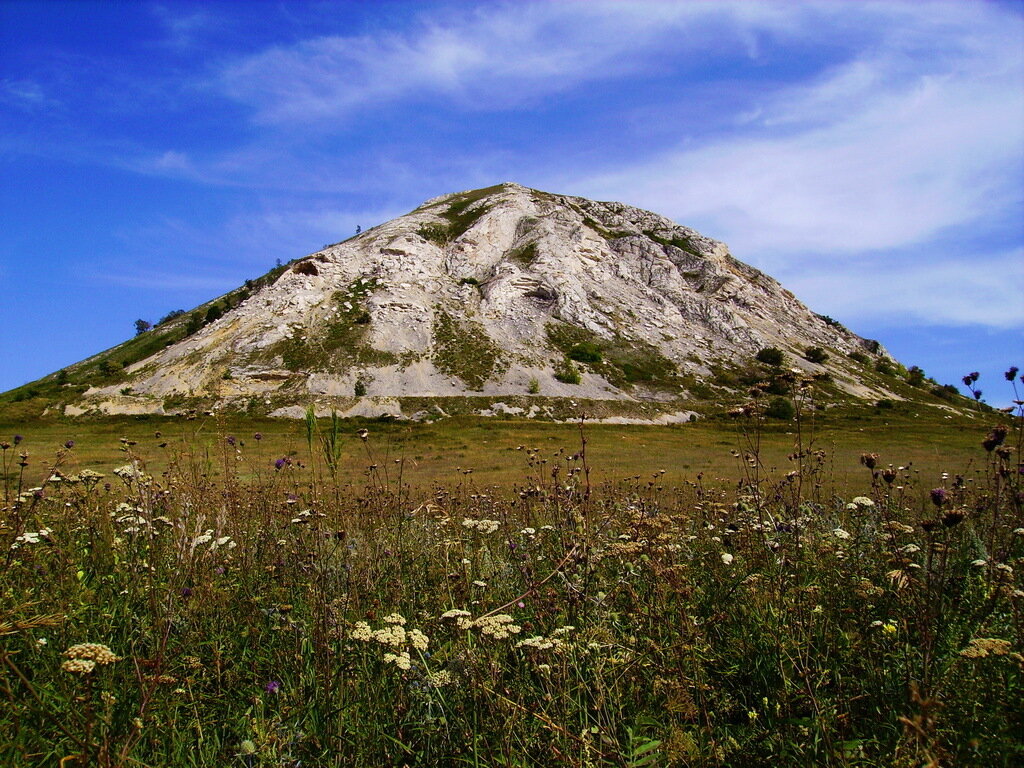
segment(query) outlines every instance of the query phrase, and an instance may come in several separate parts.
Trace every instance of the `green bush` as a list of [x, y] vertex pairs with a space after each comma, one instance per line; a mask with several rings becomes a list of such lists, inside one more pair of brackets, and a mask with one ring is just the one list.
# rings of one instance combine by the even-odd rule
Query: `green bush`
[[574, 361], [586, 363], [599, 363], [602, 359], [601, 351], [598, 346], [591, 342], [583, 342], [573, 346], [568, 353], [568, 357]]
[[795, 415], [795, 407], [792, 401], [785, 397], [780, 396], [772, 399], [769, 403], [765, 411], [765, 415], [770, 418], [790, 421]]
[[919, 367], [915, 365], [910, 367], [907, 372], [906, 379], [907, 383], [915, 387], [919, 387], [923, 385], [925, 380], [925, 372]]
[[785, 360], [785, 354], [779, 349], [775, 347], [767, 347], [760, 350], [755, 356], [758, 361], [771, 366], [782, 366]]
[[554, 376], [558, 381], [568, 384], [577, 385], [581, 383], [581, 379], [580, 372], [569, 358], [565, 358], [560, 366], [554, 371]]
[[829, 359], [828, 353], [822, 348], [818, 346], [813, 346], [805, 350], [804, 355], [805, 359], [812, 363], [821, 364], [825, 362]]

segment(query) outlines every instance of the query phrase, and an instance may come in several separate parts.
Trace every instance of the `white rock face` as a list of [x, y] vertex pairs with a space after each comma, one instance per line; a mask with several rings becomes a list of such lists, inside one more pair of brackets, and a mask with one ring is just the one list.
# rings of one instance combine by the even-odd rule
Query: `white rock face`
[[707, 378], [712, 365], [745, 360], [767, 345], [790, 352], [795, 364], [809, 371], [829, 370], [841, 385], [847, 380], [842, 367], [812, 365], [800, 356], [809, 345], [831, 349], [834, 360], [863, 346], [865, 340], [816, 316], [772, 278], [733, 258], [726, 246], [656, 214], [621, 204], [543, 193], [510, 183], [489, 189], [434, 198], [412, 212], [293, 263], [272, 283], [261, 288], [218, 320], [127, 369], [133, 396], [159, 403], [171, 396], [201, 396], [221, 401], [286, 396], [293, 402], [317, 398], [479, 395], [524, 395], [535, 386], [539, 395], [624, 400], [664, 397], [642, 383], [609, 382], [598, 367], [579, 366], [580, 384], [567, 384], [554, 377], [565, 355], [548, 341], [550, 327], [572, 326], [621, 349], [656, 350], [682, 373]]

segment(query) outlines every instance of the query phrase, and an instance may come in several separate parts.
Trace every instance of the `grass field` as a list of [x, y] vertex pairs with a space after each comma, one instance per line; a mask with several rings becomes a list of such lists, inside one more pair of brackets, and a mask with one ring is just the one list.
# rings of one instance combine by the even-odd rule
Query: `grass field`
[[953, 418], [908, 408], [833, 411], [790, 423], [745, 416], [669, 427], [557, 424], [460, 417], [428, 424], [320, 420], [314, 423], [211, 417], [2, 423], [4, 499], [0, 540], [0, 764], [15, 766], [761, 766], [1012, 766], [1023, 762], [1024, 530], [1020, 420], [992, 413]]

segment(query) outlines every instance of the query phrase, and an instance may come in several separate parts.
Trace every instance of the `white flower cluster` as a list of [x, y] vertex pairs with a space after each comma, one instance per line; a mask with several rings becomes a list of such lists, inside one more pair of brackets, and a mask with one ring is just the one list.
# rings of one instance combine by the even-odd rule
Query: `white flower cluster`
[[97, 665], [107, 665], [120, 660], [107, 645], [91, 643], [82, 643], [70, 647], [63, 653], [68, 659], [61, 664], [61, 670], [69, 673], [84, 675], [92, 672]]
[[237, 544], [230, 536], [214, 537], [214, 531], [208, 528], [204, 533], [196, 537], [193, 541], [191, 547], [192, 553], [198, 548], [208, 545], [208, 551], [212, 552], [222, 548], [230, 550], [235, 548]]
[[136, 463], [131, 463], [115, 468], [112, 472], [125, 482], [130, 483], [134, 481], [139, 480], [143, 477], [143, 473], [140, 468]]
[[566, 625], [553, 631], [550, 636], [539, 635], [527, 638], [516, 643], [516, 648], [533, 648], [539, 650], [546, 650], [559, 647], [564, 643], [563, 636], [574, 630], [576, 628], [570, 625]]
[[425, 652], [429, 645], [429, 638], [421, 631], [417, 629], [405, 630], [406, 619], [399, 614], [395, 613], [384, 617], [385, 627], [375, 630], [365, 621], [356, 621], [348, 635], [350, 639], [367, 643], [374, 642], [394, 650], [383, 654], [383, 662], [393, 664], [403, 671], [410, 669], [412, 661], [407, 645], [418, 652]]
[[42, 540], [48, 540], [53, 531], [45, 526], [37, 531], [27, 531], [16, 537], [9, 549], [16, 550], [25, 545], [32, 545], [37, 544]]
[[407, 651], [403, 651], [397, 654], [389, 653], [384, 654], [383, 659], [385, 663], [392, 663], [403, 671], [411, 669], [411, 659], [410, 655]]
[[497, 640], [506, 639], [513, 635], [521, 632], [521, 626], [514, 624], [513, 618], [507, 614], [487, 615], [475, 620], [470, 618], [470, 612], [456, 609], [448, 611], [441, 615], [441, 619], [454, 619], [457, 629], [465, 631], [476, 629], [482, 634]]
[[462, 526], [468, 529], [477, 531], [482, 534], [489, 534], [497, 531], [500, 525], [499, 521], [487, 519], [474, 520], [466, 517], [462, 522]]

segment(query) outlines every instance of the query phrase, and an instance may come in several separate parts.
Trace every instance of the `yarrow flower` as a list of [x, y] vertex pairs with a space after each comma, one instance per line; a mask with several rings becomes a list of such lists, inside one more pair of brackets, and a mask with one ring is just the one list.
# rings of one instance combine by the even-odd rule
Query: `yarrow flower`
[[867, 497], [861, 496], [853, 498], [851, 503], [859, 507], [866, 508], [870, 508], [875, 506], [873, 500]]
[[845, 530], [841, 528], [837, 528], [832, 531], [833, 536], [839, 539], [843, 540], [847, 540], [851, 538], [851, 534]]
[[477, 531], [482, 534], [489, 534], [494, 532], [498, 529], [500, 525], [499, 521], [487, 519], [475, 520], [466, 517], [462, 522], [462, 526], [468, 529]]
[[107, 665], [120, 660], [107, 645], [92, 643], [84, 643], [74, 645], [65, 650], [63, 654], [67, 659], [61, 666], [62, 670], [69, 673], [82, 675], [91, 673], [97, 665]]
[[403, 651], [397, 654], [389, 653], [384, 654], [383, 659], [385, 663], [392, 663], [400, 669], [403, 670], [409, 670], [411, 667], [411, 657], [407, 651]]

